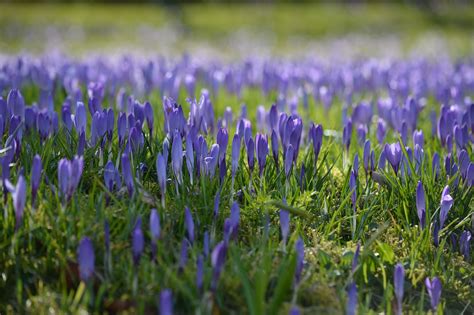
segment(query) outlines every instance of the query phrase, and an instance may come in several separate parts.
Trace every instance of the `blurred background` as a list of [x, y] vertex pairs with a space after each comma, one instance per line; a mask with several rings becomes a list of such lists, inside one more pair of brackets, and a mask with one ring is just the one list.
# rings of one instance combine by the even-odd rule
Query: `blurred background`
[[165, 1], [158, 2], [122, 3], [51, 3], [47, 2], [25, 3], [14, 1], [0, 3], [0, 54], [38, 54], [63, 52], [77, 56], [88, 54], [161, 54], [166, 56], [181, 55], [187, 51], [195, 56], [217, 57], [223, 59], [258, 55], [267, 56], [315, 56], [326, 57], [373, 56], [393, 57], [411, 55], [427, 57], [444, 55], [453, 57], [468, 56], [474, 52], [474, 6], [467, 2], [441, 2], [423, 1], [412, 4], [408, 2], [394, 2], [383, 4], [368, 2], [346, 3], [305, 3], [292, 4], [288, 2], [240, 3], [231, 2], [222, 4], [207, 1], [188, 3]]

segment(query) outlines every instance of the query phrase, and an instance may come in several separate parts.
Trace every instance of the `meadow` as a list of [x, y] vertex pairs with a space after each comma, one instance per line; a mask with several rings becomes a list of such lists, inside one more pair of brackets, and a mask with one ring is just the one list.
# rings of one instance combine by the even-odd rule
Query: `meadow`
[[[378, 15], [386, 8], [370, 7], [364, 16], [347, 22], [349, 12], [338, 14], [337, 7], [315, 7], [327, 17], [315, 27], [308, 27], [312, 15], [301, 7], [290, 7], [302, 20], [293, 25], [282, 9], [262, 10], [261, 20], [281, 21], [268, 27], [278, 40], [272, 49], [289, 51], [289, 34], [312, 38], [327, 34], [334, 37], [352, 27], [357, 32], [379, 23], [388, 30], [397, 18], [412, 23], [395, 29], [407, 47], [436, 27], [447, 36], [448, 49], [434, 57], [406, 54], [395, 57], [355, 56], [330, 60], [309, 55], [288, 57], [282, 53], [218, 59], [188, 50], [184, 54], [150, 53], [150, 47], [131, 42], [147, 54], [137, 54], [133, 48], [118, 54], [79, 54], [73, 41], [62, 54], [45, 50], [36, 56], [24, 37], [51, 14], [51, 24], [79, 23], [86, 34], [94, 33], [93, 25], [111, 24], [112, 34], [124, 34], [124, 40], [135, 35], [106, 8], [98, 8], [88, 27], [84, 19], [88, 11], [79, 6], [70, 20], [58, 13], [67, 12], [67, 6], [37, 7], [47, 13], [34, 15], [31, 8], [13, 6], [0, 12], [1, 33], [14, 36], [0, 59], [0, 209], [0, 314], [26, 313], [255, 314], [473, 314], [474, 272], [471, 253], [474, 224], [474, 65], [469, 15], [473, 10], [467, 10], [456, 20], [448, 9], [437, 21], [416, 10], [403, 8], [386, 13], [387, 22]], [[251, 7], [239, 6], [234, 16], [230, 9], [190, 7], [181, 10], [184, 29], [181, 40], [223, 37], [237, 24], [260, 25], [248, 17]], [[144, 14], [140, 23], [160, 23], [171, 17], [137, 6], [131, 11], [118, 7], [132, 26], [137, 24], [137, 11]], [[85, 35], [84, 52], [98, 45], [93, 36]], [[209, 14], [220, 18], [206, 20], [199, 11]], [[17, 14], [17, 21], [8, 21], [8, 12]], [[327, 18], [335, 15], [345, 27]], [[19, 27], [18, 21], [29, 22], [31, 26]], [[108, 36], [99, 32], [98, 40]]]

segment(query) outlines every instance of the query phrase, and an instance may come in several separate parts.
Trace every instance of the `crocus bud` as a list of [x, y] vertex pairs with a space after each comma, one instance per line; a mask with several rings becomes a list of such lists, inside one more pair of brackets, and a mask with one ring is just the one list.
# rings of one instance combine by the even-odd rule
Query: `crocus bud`
[[252, 174], [254, 168], [255, 162], [255, 145], [253, 139], [250, 137], [248, 140], [247, 144], [246, 142], [247, 152], [247, 157], [250, 174]]
[[151, 136], [153, 134], [154, 120], [153, 110], [152, 106], [149, 102], [145, 102], [144, 107], [144, 113], [145, 119]]
[[131, 165], [129, 157], [126, 153], [124, 153], [121, 158], [122, 176], [128, 191], [129, 195], [129, 197], [132, 197], [134, 192], [134, 180], [132, 172]]
[[117, 128], [119, 144], [120, 148], [124, 143], [125, 137], [126, 137], [127, 129], [127, 120], [126, 113], [119, 113], [117, 124]]
[[195, 233], [194, 230], [194, 223], [192, 215], [190, 209], [187, 207], [185, 207], [185, 224], [187, 233], [187, 237], [190, 243], [193, 244], [194, 242]]
[[461, 253], [468, 262], [470, 258], [470, 250], [471, 232], [467, 230], [465, 231], [463, 231], [459, 239], [459, 248]]
[[156, 209], [152, 209], [150, 215], [150, 232], [152, 241], [155, 242], [159, 239], [160, 235], [161, 228], [160, 227], [160, 218]]
[[269, 150], [268, 149], [268, 143], [266, 135], [258, 134], [257, 134], [256, 138], [257, 156], [259, 167], [259, 176], [261, 177], [263, 173], [264, 168], [266, 164], [266, 158], [268, 154]]
[[400, 164], [402, 154], [400, 144], [398, 143], [393, 143], [391, 144], [386, 144], [384, 148], [384, 150], [385, 156], [390, 163], [395, 173], [398, 174], [398, 172]]
[[440, 280], [436, 277], [432, 278], [432, 280], [431, 280], [427, 277], [425, 280], [426, 289], [427, 289], [430, 299], [432, 311], [436, 311], [437, 308], [440, 301], [441, 294], [442, 288]]
[[383, 143], [384, 140], [386, 135], [386, 124], [384, 120], [383, 119], [379, 119], [377, 125], [377, 130], [376, 132], [377, 140], [379, 143]]
[[184, 239], [183, 239], [181, 243], [181, 247], [179, 263], [179, 271], [185, 270], [184, 269], [185, 265], [186, 266], [188, 258], [188, 240]]
[[304, 241], [299, 237], [295, 244], [296, 259], [295, 280], [295, 284], [297, 284], [300, 282], [303, 269], [304, 265], [304, 254], [305, 256], [304, 247]]
[[404, 291], [404, 268], [402, 264], [398, 263], [395, 268], [394, 275], [394, 288], [395, 294], [397, 301], [397, 314], [402, 314], [402, 303]]
[[424, 138], [423, 131], [421, 130], [416, 130], [414, 131], [413, 132], [413, 145], [415, 146], [417, 144], [421, 147], [423, 148], [424, 142]]
[[76, 156], [73, 160], [61, 159], [58, 165], [58, 183], [60, 194], [63, 200], [63, 204], [67, 203], [71, 198], [77, 188], [79, 184], [83, 169], [83, 158]]
[[172, 158], [172, 167], [178, 184], [182, 184], [182, 170], [183, 158], [182, 139], [180, 133], [175, 131], [173, 139], [171, 156]]
[[160, 186], [162, 196], [163, 194], [163, 197], [166, 191], [166, 166], [165, 161], [162, 155], [159, 153], [157, 156], [156, 165], [158, 182]]
[[366, 174], [369, 172], [370, 168], [369, 163], [371, 156], [371, 145], [370, 140], [367, 139], [365, 142], [364, 146], [363, 157], [363, 163]]
[[204, 270], [204, 258], [202, 254], [200, 255], [199, 255], [197, 260], [196, 263], [196, 285], [199, 291], [202, 291], [203, 284]]
[[349, 150], [350, 145], [351, 141], [352, 133], [352, 123], [350, 119], [349, 119], [345, 125], [343, 131], [343, 143], [346, 150]]
[[278, 137], [275, 131], [276, 130], [273, 130], [271, 136], [271, 140], [272, 152], [276, 167], [278, 170], [279, 164], [279, 146]]
[[7, 105], [10, 110], [12, 114], [12, 115], [20, 117], [23, 119], [25, 110], [25, 104], [24, 99], [22, 95], [18, 89], [11, 89], [7, 97]]
[[194, 157], [193, 142], [190, 134], [189, 133], [186, 137], [186, 150], [185, 154], [186, 158], [186, 163], [189, 175], [190, 175], [190, 179], [191, 183], [193, 183], [194, 163]]
[[31, 184], [32, 204], [35, 201], [38, 189], [41, 182], [42, 165], [41, 158], [39, 155], [35, 155], [33, 159], [31, 174]]
[[217, 284], [224, 265], [226, 256], [227, 248], [227, 244], [223, 241], [222, 241], [216, 245], [212, 252], [211, 257], [211, 262], [213, 270], [212, 280], [211, 285], [211, 290], [214, 291], [217, 289]]
[[114, 110], [111, 108], [109, 108], [106, 112], [106, 129], [108, 141], [110, 141], [112, 140], [115, 122], [115, 117]]
[[140, 259], [144, 249], [144, 236], [141, 227], [141, 217], [139, 217], [136, 222], [135, 226], [132, 233], [132, 253], [133, 261], [135, 266], [138, 266]]
[[172, 291], [169, 289], [163, 289], [160, 294], [160, 315], [172, 315], [173, 313], [172, 309], [173, 309], [172, 295]]
[[416, 194], [416, 202], [417, 212], [419, 220], [420, 226], [421, 226], [423, 230], [426, 224], [426, 207], [425, 194], [423, 186], [421, 181], [419, 181], [417, 185]]
[[238, 134], [235, 134], [233, 139], [232, 146], [232, 177], [235, 177], [236, 171], [237, 171], [240, 153], [240, 138]]
[[347, 291], [348, 296], [346, 306], [346, 315], [355, 315], [357, 312], [357, 299], [358, 301], [357, 294], [357, 288], [355, 283], [354, 281], [349, 284]]
[[452, 206], [454, 202], [454, 201], [450, 194], [449, 193], [449, 186], [445, 186], [444, 191], [443, 189], [440, 205], [440, 212], [439, 216], [440, 224], [440, 229], [442, 229], [447, 218], [448, 213]]
[[285, 155], [285, 174], [287, 178], [288, 178], [292, 168], [293, 162], [294, 150], [292, 145], [290, 144], [287, 148]]
[[289, 233], [289, 231], [290, 217], [288, 211], [284, 210], [280, 210], [279, 213], [280, 222], [280, 226], [283, 243], [285, 246], [286, 244]]
[[85, 132], [86, 128], [87, 122], [86, 110], [84, 105], [82, 102], [78, 102], [76, 107], [75, 120], [75, 126], [77, 134], [79, 135], [84, 132]]
[[314, 159], [316, 165], [319, 155], [322, 144], [323, 136], [323, 129], [321, 125], [317, 125], [311, 124], [311, 126], [309, 132], [309, 136], [312, 142], [313, 147]]
[[219, 159], [219, 164], [226, 156], [226, 152], [228, 144], [228, 133], [226, 128], [220, 128], [217, 133], [216, 141], [220, 148]]
[[26, 182], [23, 176], [20, 175], [15, 186], [7, 180], [5, 183], [7, 188], [12, 195], [13, 203], [15, 211], [15, 216], [16, 222], [15, 229], [17, 230], [20, 226], [23, 217], [26, 200]]
[[104, 180], [106, 188], [111, 192], [121, 187], [121, 182], [120, 175], [117, 169], [113, 163], [112, 161], [108, 161], [104, 168]]
[[79, 267], [80, 277], [82, 281], [87, 282], [93, 277], [94, 271], [95, 261], [95, 257], [93, 245], [91, 241], [88, 237], [83, 237], [78, 247], [77, 254], [77, 258]]

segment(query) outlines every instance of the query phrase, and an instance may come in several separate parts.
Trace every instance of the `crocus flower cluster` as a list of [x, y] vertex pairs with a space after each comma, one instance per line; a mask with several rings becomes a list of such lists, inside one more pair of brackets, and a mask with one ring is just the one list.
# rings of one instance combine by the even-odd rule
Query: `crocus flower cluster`
[[[267, 198], [278, 199], [289, 206], [265, 214], [264, 239], [281, 236], [283, 260], [294, 255], [296, 263], [292, 284], [295, 297], [306, 272], [304, 233], [308, 231], [307, 223], [319, 233], [320, 224], [338, 224], [335, 234], [350, 231], [345, 237], [359, 243], [352, 263], [347, 289], [346, 312], [354, 315], [364, 292], [357, 278], [361, 243], [368, 231], [373, 209], [383, 208], [379, 216], [388, 214], [408, 233], [412, 227], [440, 248], [443, 238], [450, 240], [455, 252], [470, 261], [472, 227], [467, 220], [472, 213], [464, 209], [471, 204], [474, 170], [473, 147], [474, 139], [473, 62], [410, 60], [363, 60], [332, 64], [309, 60], [290, 62], [256, 58], [230, 64], [194, 59], [190, 56], [172, 60], [125, 56], [116, 60], [89, 57], [82, 61], [59, 56], [54, 59], [16, 58], [0, 60], [0, 170], [5, 218], [14, 209], [16, 231], [22, 228], [23, 220], [51, 196], [49, 203], [62, 205], [63, 211], [73, 205], [80, 212], [82, 205], [74, 195], [98, 193], [99, 197], [89, 196], [97, 209], [96, 217], [103, 221], [107, 262], [111, 264], [114, 249], [110, 219], [117, 214], [106, 207], [127, 208], [130, 218], [121, 226], [126, 229], [128, 258], [137, 276], [148, 256], [155, 267], [164, 262], [175, 263], [174, 268], [184, 279], [195, 269], [196, 290], [201, 294], [208, 290], [215, 295], [235, 248], [241, 248], [246, 218], [259, 215], [270, 208]], [[95, 274], [95, 234], [78, 240], [77, 261], [81, 280], [90, 284]], [[402, 314], [405, 280], [404, 264], [398, 263], [392, 272], [396, 314]], [[436, 277], [425, 281], [432, 309], [440, 307], [442, 282]], [[161, 314], [172, 314], [174, 293], [160, 285], [159, 306]], [[222, 91], [245, 103], [238, 108], [217, 103]], [[266, 97], [266, 103], [258, 105], [244, 97], [246, 90], [256, 90]], [[395, 207], [371, 204], [371, 194], [395, 200]], [[308, 222], [302, 221], [293, 205], [300, 207], [301, 200], [307, 201]], [[262, 201], [261, 209], [248, 211], [249, 200]], [[165, 260], [160, 259], [161, 252], [169, 252], [169, 246], [177, 252]], [[179, 232], [179, 238], [160, 246], [164, 238]], [[338, 122], [326, 121], [334, 112], [343, 114]], [[325, 116], [312, 115], [311, 107], [320, 107]], [[30, 84], [39, 90], [37, 99], [31, 99]], [[272, 235], [269, 231], [274, 221], [278, 232]], [[424, 117], [429, 117], [428, 125], [420, 123]], [[332, 189], [338, 189], [336, 194], [325, 194]], [[199, 198], [204, 206], [192, 203]], [[338, 206], [326, 205], [336, 200]], [[300, 310], [293, 305], [292, 314]]]

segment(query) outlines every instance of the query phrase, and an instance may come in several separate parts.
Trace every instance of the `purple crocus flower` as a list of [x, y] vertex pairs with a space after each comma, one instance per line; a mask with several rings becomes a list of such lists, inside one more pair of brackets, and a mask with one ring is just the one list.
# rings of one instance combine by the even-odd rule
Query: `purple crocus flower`
[[348, 295], [346, 306], [346, 315], [355, 315], [357, 312], [357, 287], [355, 282], [354, 281], [349, 284], [347, 291]]
[[250, 172], [250, 174], [252, 174], [255, 164], [255, 145], [253, 139], [250, 137], [246, 145], [247, 151], [247, 159]]
[[192, 185], [193, 182], [194, 162], [194, 157], [193, 142], [190, 134], [189, 133], [186, 137], [186, 153], [185, 151], [187, 169], [190, 176], [190, 181]]
[[297, 284], [300, 282], [303, 269], [304, 265], [304, 257], [305, 253], [304, 248], [304, 241], [299, 237], [296, 242], [295, 245], [296, 259], [295, 280], [295, 284]]
[[440, 301], [442, 288], [440, 280], [436, 277], [432, 278], [431, 281], [428, 277], [425, 279], [425, 283], [430, 299], [432, 311], [436, 311], [437, 308]]
[[439, 228], [442, 229], [447, 218], [448, 213], [451, 208], [453, 205], [454, 201], [450, 194], [449, 193], [449, 186], [445, 186], [443, 190], [440, 205], [440, 212], [439, 217], [440, 223]]
[[13, 203], [15, 211], [15, 216], [16, 222], [15, 229], [17, 230], [20, 226], [23, 217], [26, 200], [26, 181], [22, 175], [20, 175], [15, 186], [7, 180], [5, 183], [7, 188], [12, 195]]
[[107, 137], [109, 142], [112, 141], [114, 128], [115, 122], [115, 114], [113, 109], [111, 108], [109, 108], [109, 109], [105, 111], [106, 119], [106, 129]]
[[279, 212], [280, 226], [283, 243], [285, 246], [287, 241], [288, 238], [290, 225], [290, 219], [289, 212], [285, 210], [280, 210]]
[[287, 147], [285, 155], [285, 174], [288, 179], [288, 177], [291, 171], [293, 164], [294, 150], [292, 145], [291, 144]]
[[423, 131], [421, 130], [415, 130], [413, 133], [413, 146], [418, 145], [423, 148], [424, 142], [424, 138]]
[[209, 232], [207, 231], [205, 231], [203, 237], [203, 253], [205, 257], [208, 257], [209, 255], [209, 250], [210, 252], [209, 245]]
[[[25, 126], [27, 131], [34, 129], [38, 124], [37, 125], [37, 120], [38, 110], [36, 106], [32, 106], [30, 107], [26, 107], [25, 110], [25, 121], [24, 119]], [[2, 129], [0, 133], [1, 134], [3, 134], [3, 127]], [[2, 115], [2, 121], [4, 120]]]
[[144, 249], [144, 235], [141, 228], [141, 217], [138, 217], [134, 228], [132, 234], [132, 251], [133, 261], [135, 266], [138, 266], [140, 259]]
[[364, 146], [363, 157], [363, 161], [364, 169], [367, 175], [369, 173], [370, 167], [371, 151], [371, 145], [370, 140], [367, 139], [365, 142]]
[[359, 156], [357, 152], [354, 156], [353, 165], [352, 163], [352, 168], [354, 172], [355, 178], [356, 176], [356, 180], [358, 178], [359, 164]]
[[38, 132], [40, 136], [41, 140], [45, 140], [49, 135], [51, 128], [51, 123], [50, 118], [48, 112], [44, 111], [40, 111], [37, 116], [36, 125]]
[[194, 242], [194, 223], [192, 215], [190, 209], [187, 207], [185, 207], [185, 224], [187, 232], [187, 236], [190, 243], [193, 244]]
[[271, 136], [271, 142], [272, 152], [275, 163], [277, 170], [279, 167], [279, 146], [278, 137], [275, 131], [276, 130], [273, 130]]
[[23, 118], [24, 116], [25, 108], [25, 104], [24, 99], [22, 95], [18, 89], [13, 89], [8, 93], [7, 100], [7, 105], [13, 115], [16, 116]]
[[149, 130], [151, 136], [153, 133], [154, 121], [154, 117], [152, 105], [148, 102], [145, 102], [143, 110], [145, 119]]
[[219, 163], [221, 163], [223, 159], [225, 159], [227, 147], [228, 145], [228, 133], [226, 128], [219, 128], [216, 138], [217, 144], [218, 144], [220, 149], [219, 156]]
[[112, 161], [108, 161], [104, 168], [104, 179], [105, 185], [110, 192], [114, 191], [115, 189], [119, 189], [121, 186], [121, 181], [119, 172], [115, 166]]
[[86, 110], [84, 105], [82, 102], [78, 102], [76, 107], [76, 111], [74, 119], [75, 119], [75, 127], [78, 134], [79, 135], [85, 132], [86, 128], [87, 122]]
[[467, 230], [466, 230], [462, 232], [460, 237], [459, 240], [459, 246], [461, 254], [462, 254], [467, 261], [469, 260], [470, 256], [470, 246], [471, 236], [471, 232]]
[[312, 123], [310, 128], [309, 131], [309, 138], [311, 139], [313, 147], [314, 159], [316, 165], [318, 158], [322, 144], [323, 133], [323, 129], [321, 125], [315, 125]]
[[384, 150], [382, 150], [379, 156], [378, 164], [378, 168], [381, 169], [385, 169], [386, 163], [386, 155]]
[[234, 179], [238, 166], [239, 159], [240, 153], [240, 142], [241, 144], [240, 138], [238, 134], [235, 134], [233, 138], [232, 145], [232, 169], [231, 167], [232, 172], [232, 176]]
[[132, 172], [131, 165], [129, 157], [126, 153], [123, 153], [121, 158], [122, 176], [128, 191], [130, 197], [132, 197], [134, 192], [134, 180]]
[[344, 126], [342, 139], [345, 149], [348, 150], [349, 150], [351, 140], [352, 132], [352, 123], [350, 119], [349, 119]]
[[377, 125], [377, 130], [376, 132], [377, 140], [379, 143], [383, 143], [384, 140], [386, 135], [386, 124], [384, 120], [379, 118]]
[[61, 159], [58, 165], [58, 184], [60, 193], [63, 199], [63, 202], [66, 203], [69, 201], [77, 188], [82, 174], [83, 168], [83, 158], [76, 156], [73, 160]]
[[200, 255], [199, 255], [197, 260], [196, 263], [196, 285], [199, 291], [202, 291], [203, 286], [204, 268], [204, 258], [202, 254]]
[[31, 188], [32, 204], [34, 204], [39, 186], [41, 182], [42, 165], [41, 158], [37, 153], [33, 159], [32, 167], [31, 172]]
[[400, 165], [401, 158], [402, 156], [401, 147], [399, 143], [394, 143], [390, 144], [386, 144], [384, 148], [384, 150], [385, 156], [390, 163], [395, 173], [398, 174], [398, 170]]
[[218, 281], [224, 265], [226, 256], [227, 249], [227, 245], [223, 240], [216, 245], [211, 254], [211, 262], [213, 270], [212, 280], [211, 285], [211, 290], [214, 291], [218, 288], [217, 287]]
[[269, 152], [268, 147], [268, 141], [266, 135], [263, 135], [259, 133], [256, 137], [257, 156], [259, 167], [259, 176], [261, 177], [266, 164], [266, 158]]
[[368, 131], [366, 126], [364, 125], [358, 125], [356, 131], [357, 137], [359, 144], [361, 144], [365, 142], [367, 133]]
[[120, 148], [124, 143], [124, 140], [126, 136], [127, 132], [127, 120], [126, 113], [119, 113], [119, 114], [117, 122], [117, 128], [119, 144]]
[[418, 217], [419, 219], [420, 225], [424, 230], [426, 223], [426, 207], [425, 194], [423, 186], [421, 181], [419, 181], [417, 185], [416, 194], [416, 204]]
[[214, 209], [213, 207], [214, 213], [214, 218], [217, 218], [219, 211], [220, 195], [220, 191], [218, 190], [215, 196], [214, 203]]
[[403, 265], [399, 263], [395, 266], [394, 277], [394, 288], [395, 294], [397, 301], [397, 314], [402, 314], [402, 303], [404, 291], [404, 273], [405, 273]]
[[156, 163], [157, 174], [158, 182], [160, 186], [162, 196], [164, 196], [166, 192], [166, 176], [167, 178], [166, 171], [166, 166], [165, 161], [163, 157], [160, 153], [158, 153]]
[[95, 256], [92, 241], [87, 237], [82, 238], [77, 251], [77, 257], [79, 268], [80, 273], [80, 277], [82, 281], [87, 282], [93, 277], [94, 272], [95, 260]]
[[169, 289], [163, 289], [160, 293], [160, 315], [172, 315], [173, 313], [172, 308], [173, 310], [173, 304], [172, 291]]
[[85, 132], [81, 132], [79, 136], [77, 148], [77, 154], [78, 156], [82, 156], [84, 155], [84, 151], [86, 147], [86, 137]]
[[466, 174], [466, 181], [469, 186], [474, 186], [474, 163], [472, 162], [470, 162]]
[[188, 240], [184, 239], [183, 239], [181, 243], [180, 257], [179, 260], [179, 270], [180, 272], [183, 271], [187, 263], [188, 257], [188, 244], [189, 244]]
[[183, 179], [182, 172], [183, 156], [182, 141], [181, 136], [179, 132], [175, 132], [174, 135], [173, 139], [171, 156], [172, 158], [172, 165], [173, 171], [177, 180], [178, 184], [181, 184]]
[[151, 240], [152, 246], [151, 251], [152, 249], [152, 254], [153, 260], [156, 259], [157, 242], [160, 236], [161, 227], [160, 226], [160, 218], [158, 213], [156, 209], [152, 209], [150, 215], [150, 224], [149, 222], [150, 228]]

